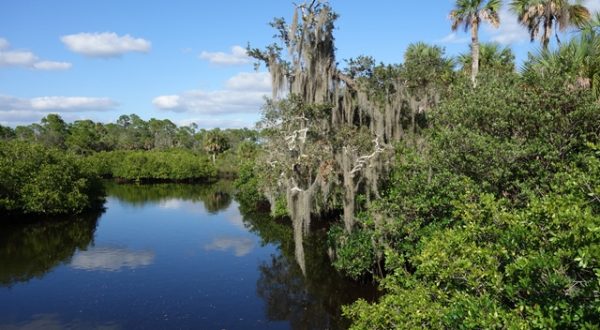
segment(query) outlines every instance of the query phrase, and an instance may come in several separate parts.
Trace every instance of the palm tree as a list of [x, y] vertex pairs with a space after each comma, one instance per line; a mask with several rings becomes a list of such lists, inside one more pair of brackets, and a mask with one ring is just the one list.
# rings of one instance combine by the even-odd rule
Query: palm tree
[[590, 13], [588, 9], [578, 1], [573, 4], [568, 0], [512, 0], [510, 9], [518, 15], [519, 22], [528, 29], [532, 41], [539, 37], [544, 49], [547, 50], [553, 31], [559, 44], [560, 42], [557, 31], [563, 31], [571, 26], [582, 27], [590, 18]]
[[600, 35], [597, 31], [600, 27], [600, 14], [598, 14], [597, 20], [589, 23], [583, 31], [579, 38], [573, 38], [567, 43], [561, 45], [555, 50], [542, 49], [537, 56], [532, 56], [524, 63], [523, 70], [523, 76], [527, 79], [533, 82], [550, 77], [561, 76], [569, 86], [575, 88], [590, 89], [595, 98], [600, 99]]
[[204, 147], [205, 151], [211, 155], [213, 164], [216, 162], [216, 155], [221, 153], [225, 151], [230, 148], [229, 142], [226, 136], [217, 128], [210, 131], [206, 135], [204, 143]]
[[498, 27], [500, 23], [499, 12], [501, 4], [500, 0], [469, 0], [457, 0], [455, 9], [450, 12], [450, 18], [452, 21], [452, 30], [456, 31], [460, 26], [464, 26], [465, 32], [471, 29], [471, 50], [472, 62], [471, 79], [474, 86], [476, 83], [476, 79], [479, 69], [479, 43], [478, 32], [481, 21], [487, 21], [495, 27]]
[[[509, 47], [503, 47], [496, 43], [481, 43], [480, 48], [479, 65], [481, 70], [490, 71], [497, 73], [509, 73], [515, 71], [515, 57], [512, 51]], [[464, 72], [471, 73], [472, 63], [472, 56], [470, 52], [468, 53], [464, 53], [458, 56], [458, 62]]]

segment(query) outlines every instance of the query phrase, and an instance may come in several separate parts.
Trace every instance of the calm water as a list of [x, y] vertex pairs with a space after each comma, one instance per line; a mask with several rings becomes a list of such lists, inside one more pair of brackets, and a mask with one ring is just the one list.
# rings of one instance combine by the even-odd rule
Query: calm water
[[372, 289], [345, 281], [337, 275], [324, 255], [324, 236], [319, 232], [304, 241], [307, 275], [303, 275], [294, 259], [293, 236], [289, 224], [276, 222], [261, 214], [241, 212], [239, 206], [231, 197], [230, 188], [225, 182], [210, 186], [174, 185], [141, 186], [109, 184], [104, 212], [74, 218], [14, 225], [0, 224], [0, 329], [102, 328], [106, 329], [163, 328], [240, 329], [330, 329], [345, 328], [348, 324], [340, 316], [340, 306], [359, 298], [372, 296]]

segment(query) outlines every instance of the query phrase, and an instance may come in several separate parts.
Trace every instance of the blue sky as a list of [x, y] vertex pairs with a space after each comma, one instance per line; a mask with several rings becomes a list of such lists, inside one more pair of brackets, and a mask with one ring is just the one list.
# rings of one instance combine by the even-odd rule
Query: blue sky
[[[293, 9], [292, 1], [283, 0], [157, 1], [120, 0], [82, 1], [7, 0], [0, 3], [0, 124], [13, 126], [37, 122], [49, 113], [59, 113], [65, 120], [90, 119], [103, 122], [113, 122], [122, 114], [136, 113], [143, 118], [168, 118], [178, 124], [196, 123], [201, 127], [251, 127], [259, 118], [263, 95], [269, 95], [269, 80], [266, 72], [255, 72], [243, 49], [248, 43], [260, 47], [271, 43], [274, 32], [267, 24], [273, 17], [290, 17]], [[450, 0], [430, 0], [414, 1], [380, 0], [363, 1], [331, 0], [330, 4], [340, 15], [337, 25], [336, 40], [338, 62], [360, 55], [369, 55], [384, 63], [399, 63], [408, 44], [419, 41], [442, 45], [451, 56], [468, 50], [469, 36], [461, 31], [452, 34], [447, 16], [454, 2]], [[528, 35], [506, 8], [501, 12], [502, 26], [497, 30], [485, 25], [481, 31], [483, 41], [497, 41], [512, 47], [519, 61], [525, 59], [529, 51], [536, 51], [538, 43], [529, 43]], [[595, 11], [600, 9], [600, 0], [585, 0], [588, 7]]]

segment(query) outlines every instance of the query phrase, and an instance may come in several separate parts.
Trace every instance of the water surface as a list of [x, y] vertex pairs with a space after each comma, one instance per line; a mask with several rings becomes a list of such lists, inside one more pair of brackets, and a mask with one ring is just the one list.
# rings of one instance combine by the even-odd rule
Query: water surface
[[343, 280], [330, 266], [326, 256], [322, 232], [313, 235], [304, 242], [307, 270], [304, 276], [294, 258], [293, 236], [290, 225], [272, 220], [263, 214], [243, 211], [232, 198], [230, 184], [222, 182], [210, 186], [188, 185], [148, 185], [144, 186], [108, 184], [108, 195], [104, 211], [73, 218], [45, 220], [32, 219], [14, 224], [0, 224], [0, 329], [104, 328], [115, 329], [150, 328], [255, 329], [330, 329], [345, 328], [348, 324], [340, 315], [340, 306], [361, 297], [371, 297], [372, 289]]

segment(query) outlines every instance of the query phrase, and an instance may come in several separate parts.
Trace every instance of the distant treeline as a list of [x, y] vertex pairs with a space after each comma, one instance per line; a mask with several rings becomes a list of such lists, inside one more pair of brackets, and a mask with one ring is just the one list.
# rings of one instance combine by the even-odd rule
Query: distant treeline
[[49, 114], [39, 123], [13, 128], [0, 125], [0, 211], [4, 214], [62, 214], [79, 213], [92, 206], [104, 196], [99, 178], [112, 178], [128, 182], [206, 182], [222, 177], [236, 176], [239, 159], [245, 159], [256, 152], [258, 132], [251, 129], [199, 130], [195, 124], [179, 127], [169, 120], [152, 119], [145, 121], [135, 114], [120, 116], [116, 123], [103, 124], [87, 120], [80, 120], [67, 124], [58, 114]]
[[187, 126], [179, 126], [167, 119], [161, 120], [153, 118], [147, 121], [134, 114], [120, 116], [116, 123], [102, 123], [89, 120], [78, 120], [72, 123], [66, 123], [58, 114], [49, 114], [38, 123], [13, 128], [0, 125], [0, 138], [7, 140], [17, 140], [40, 143], [46, 146], [71, 151], [76, 154], [87, 155], [102, 151], [127, 150], [165, 150], [175, 148], [186, 149], [209, 154], [218, 154], [230, 149], [235, 149], [245, 141], [255, 142], [258, 137], [257, 131], [245, 128], [241, 129], [230, 129], [222, 130], [217, 128], [212, 130], [201, 129], [194, 123]]

